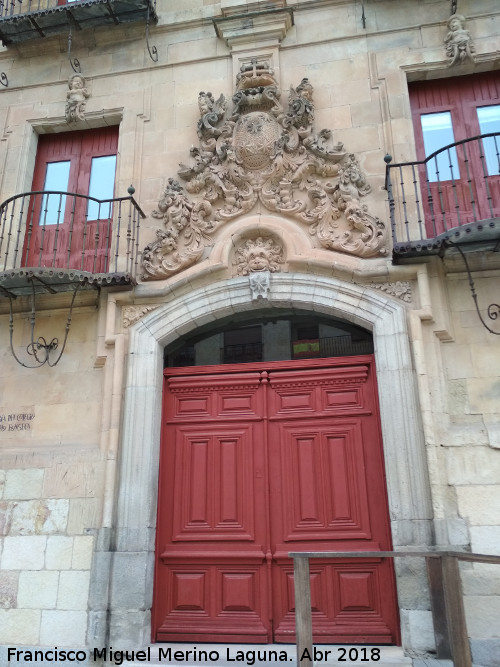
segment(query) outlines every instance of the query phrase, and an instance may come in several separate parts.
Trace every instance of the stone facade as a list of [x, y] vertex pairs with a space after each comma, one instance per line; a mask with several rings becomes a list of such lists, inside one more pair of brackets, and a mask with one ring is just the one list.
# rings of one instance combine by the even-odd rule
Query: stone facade
[[[77, 104], [69, 98], [65, 34], [0, 48], [0, 66], [10, 84], [0, 91], [0, 201], [31, 189], [38, 135], [120, 124], [115, 195], [125, 197], [131, 182], [146, 217], [141, 228], [142, 276], [135, 287], [81, 291], [76, 298], [67, 346], [58, 366], [27, 369], [16, 363], [10, 351], [9, 299], [0, 297], [0, 645], [140, 648], [150, 642], [161, 409], [163, 348], [184, 336], [234, 314], [294, 308], [348, 320], [373, 332], [393, 545], [398, 550], [437, 548], [500, 555], [500, 338], [486, 330], [477, 316], [463, 264], [451, 257], [392, 264], [384, 157], [388, 152], [396, 163], [416, 158], [407, 82], [498, 70], [499, 8], [494, 0], [461, 0], [458, 11], [466, 18], [466, 55], [462, 57], [450, 31], [450, 3], [443, 0], [379, 0], [363, 3], [346, 0], [288, 0], [266, 3], [243, 0], [157, 0], [158, 24], [150, 28], [149, 41], [157, 47], [158, 63], [148, 58], [142, 22], [74, 32], [72, 48], [84, 72], [85, 92]], [[464, 565], [461, 569], [469, 634], [475, 663], [493, 667], [500, 653], [500, 565]], [[403, 648], [410, 657], [431, 655], [435, 648], [423, 564], [412, 560], [396, 564]], [[38, 297], [36, 335], [63, 338], [71, 292]], [[470, 260], [480, 304], [497, 303], [500, 263], [488, 249]], [[13, 302], [13, 349], [24, 359], [29, 341], [31, 300], [23, 295]], [[247, 91], [260, 87], [271, 93], [255, 102], [254, 121], [270, 127], [257, 151], [252, 140], [260, 131], [239, 116]]]

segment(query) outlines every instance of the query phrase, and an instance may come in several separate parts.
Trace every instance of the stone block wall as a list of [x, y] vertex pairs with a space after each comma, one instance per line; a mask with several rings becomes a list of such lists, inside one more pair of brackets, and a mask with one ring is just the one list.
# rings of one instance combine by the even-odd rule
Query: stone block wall
[[[0, 315], [2, 349], [0, 371], [0, 578], [0, 643], [10, 645], [39, 645], [84, 646], [86, 639], [90, 574], [94, 549], [94, 530], [100, 523], [104, 465], [100, 450], [102, 371], [94, 368], [96, 321], [83, 307], [75, 315], [65, 355], [55, 368], [24, 369], [16, 363], [9, 350], [7, 316]], [[43, 311], [37, 315], [40, 331], [58, 334], [64, 330], [65, 315], [45, 317]], [[16, 342], [15, 351], [26, 364], [32, 361], [21, 343], [27, 344], [22, 318], [15, 318]]]

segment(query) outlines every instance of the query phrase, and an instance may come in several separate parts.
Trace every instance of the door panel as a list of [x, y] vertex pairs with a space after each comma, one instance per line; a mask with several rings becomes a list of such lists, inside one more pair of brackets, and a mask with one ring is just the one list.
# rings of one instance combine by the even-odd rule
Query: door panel
[[269, 569], [267, 563], [268, 524], [265, 511], [267, 504], [265, 452], [260, 385], [260, 373], [209, 375], [201, 377], [172, 377], [167, 380], [165, 410], [167, 421], [161, 463], [157, 548], [159, 555], [156, 576], [154, 617], [157, 629], [156, 640], [223, 641], [248, 641], [263, 643], [270, 641], [269, 586]]
[[[162, 444], [157, 537], [157, 560], [153, 623], [155, 640], [278, 642], [294, 642], [293, 562], [288, 558], [289, 551], [377, 551], [391, 548], [382, 451], [372, 356], [312, 362], [277, 362], [265, 364], [265, 369], [234, 373], [221, 366], [221, 372], [182, 374], [186, 369], [166, 370], [164, 402], [165, 423]], [[399, 640], [394, 577], [390, 560], [372, 559], [362, 560], [311, 561], [311, 574], [314, 639], [320, 642], [362, 642], [395, 643]]]
[[[275, 560], [273, 585], [278, 592], [274, 599], [275, 641], [294, 641], [293, 566], [286, 557], [290, 551], [375, 551], [390, 548], [381, 439], [376, 407], [373, 365], [358, 363], [335, 368], [270, 373], [270, 396], [269, 437], [274, 446], [269, 448], [271, 499], [270, 507], [272, 548]], [[391, 569], [380, 560], [326, 562], [314, 559], [310, 564], [312, 576], [313, 636], [317, 642], [366, 642], [391, 643], [397, 635], [396, 604]], [[295, 411], [286, 408], [296, 405]]]

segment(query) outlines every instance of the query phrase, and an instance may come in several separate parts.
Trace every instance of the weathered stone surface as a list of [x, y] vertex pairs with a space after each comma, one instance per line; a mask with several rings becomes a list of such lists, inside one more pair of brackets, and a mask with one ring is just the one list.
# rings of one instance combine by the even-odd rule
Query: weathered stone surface
[[497, 667], [498, 663], [498, 657], [500, 654], [500, 639], [473, 639], [470, 641], [473, 663], [477, 665], [482, 665], [485, 667]]
[[24, 571], [20, 573], [19, 578], [18, 603], [18, 607], [32, 609], [55, 609], [58, 592], [59, 576], [59, 571], [43, 571]]
[[90, 570], [92, 562], [94, 544], [94, 540], [93, 536], [75, 536], [74, 541], [74, 545], [71, 564], [71, 568], [75, 570]]
[[69, 500], [65, 499], [47, 499], [49, 500], [25, 501], [19, 501], [14, 508], [11, 528], [9, 532], [13, 535], [51, 534], [56, 533], [65, 533], [68, 519]]
[[412, 646], [412, 650], [417, 653], [428, 652], [435, 652], [435, 640], [432, 621], [432, 615], [430, 611], [410, 610], [401, 610], [401, 618], [402, 632], [405, 639], [405, 644]]
[[45, 555], [47, 536], [9, 536], [4, 539], [4, 545], [1, 558], [1, 569], [10, 570], [40, 570], [44, 567]]
[[49, 570], [62, 570], [69, 569], [71, 566], [73, 554], [73, 545], [74, 541], [72, 537], [57, 535], [48, 536], [47, 543], [45, 567]]
[[17, 608], [17, 594], [18, 588], [19, 572], [13, 571], [0, 571], [0, 609]]
[[34, 644], [38, 644], [40, 628], [40, 617], [41, 613], [39, 610], [23, 609], [0, 609], [0, 642], [9, 646], [15, 645]]
[[113, 559], [113, 563], [110, 600], [112, 609], [143, 609], [147, 607], [147, 601], [148, 597], [146, 592], [149, 587], [147, 576], [150, 572], [150, 559], [148, 554], [140, 553], [115, 553]]
[[15, 469], [6, 471], [4, 499], [32, 499], [39, 498], [42, 494], [42, 489], [44, 473], [44, 469], [39, 469], [17, 470]]
[[468, 518], [473, 525], [480, 526], [496, 525], [497, 520], [500, 515], [500, 500], [499, 485], [493, 485], [485, 486], [483, 485], [466, 486], [457, 487], [457, 494], [458, 504], [461, 515]]
[[496, 638], [500, 639], [500, 627], [498, 623], [498, 618], [500, 618], [500, 599], [495, 596], [467, 596], [464, 600], [468, 631], [471, 637], [478, 638]]
[[88, 606], [88, 601], [90, 574], [88, 571], [82, 571], [72, 570], [70, 571], [63, 571], [60, 573], [58, 594], [57, 595], [57, 609], [74, 610], [86, 610]]
[[40, 644], [48, 646], [74, 646], [81, 647], [85, 645], [87, 618], [87, 613], [83, 611], [51, 610], [44, 610], [41, 615], [40, 630]]

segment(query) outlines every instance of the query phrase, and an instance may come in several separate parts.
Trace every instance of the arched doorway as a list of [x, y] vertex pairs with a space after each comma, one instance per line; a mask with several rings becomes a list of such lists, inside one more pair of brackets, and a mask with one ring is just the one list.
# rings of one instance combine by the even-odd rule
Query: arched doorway
[[[112, 557], [115, 582], [130, 581], [125, 597], [117, 590], [110, 613], [109, 636], [112, 643], [132, 648], [150, 640], [157, 501], [157, 488], [162, 416], [163, 358], [164, 348], [189, 332], [239, 312], [257, 309], [246, 278], [233, 278], [195, 287], [170, 289], [164, 303], [130, 329], [120, 454], [120, 471], [115, 530], [115, 546]], [[291, 308], [340, 317], [373, 332], [380, 413], [393, 544], [396, 549], [432, 543], [432, 513], [423, 435], [404, 304], [382, 292], [331, 277], [296, 273], [273, 274], [270, 298], [259, 305], [258, 309]], [[161, 295], [158, 291], [141, 289], [141, 299], [157, 299]], [[401, 576], [403, 590], [408, 586], [410, 574], [406, 569]], [[93, 578], [100, 581], [99, 560], [95, 561]], [[404, 619], [409, 608], [406, 602], [399, 610]]]
[[[164, 394], [153, 620], [153, 638], [157, 641], [294, 642], [293, 569], [289, 551], [380, 551], [392, 549], [371, 332], [346, 321], [299, 311], [244, 312], [191, 334], [165, 349]], [[377, 558], [362, 560], [315, 561], [312, 567], [313, 630], [315, 642], [342, 643], [397, 643], [400, 638], [392, 561]]]

